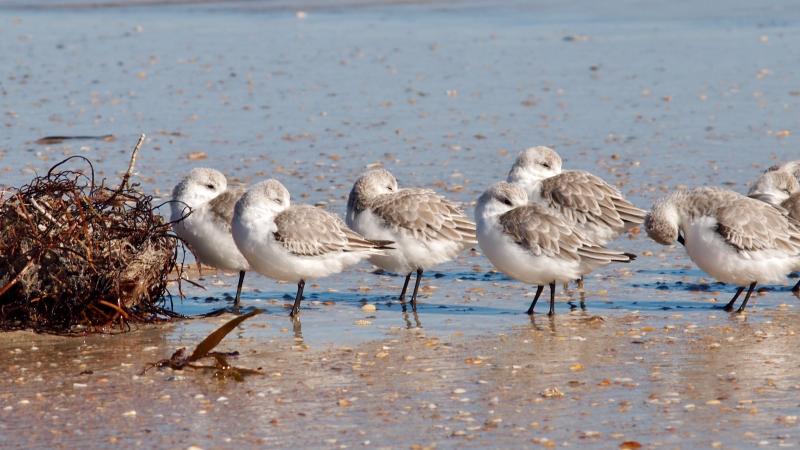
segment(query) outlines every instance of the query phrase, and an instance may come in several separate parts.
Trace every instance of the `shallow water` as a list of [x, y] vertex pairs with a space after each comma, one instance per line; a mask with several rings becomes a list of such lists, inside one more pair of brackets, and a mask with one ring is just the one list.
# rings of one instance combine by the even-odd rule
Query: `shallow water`
[[[164, 200], [181, 175], [193, 166], [212, 166], [245, 183], [275, 176], [287, 186], [296, 202], [323, 204], [341, 215], [352, 181], [369, 164], [381, 163], [396, 174], [401, 184], [435, 188], [472, 209], [473, 200], [491, 183], [504, 177], [517, 151], [532, 145], [551, 144], [565, 158], [565, 168], [588, 169], [615, 183], [642, 208], [679, 185], [719, 184], [743, 192], [760, 171], [777, 161], [797, 157], [800, 13], [790, 2], [705, 4], [657, 3], [645, 6], [621, 0], [597, 6], [531, 2], [394, 5], [380, 2], [344, 7], [316, 1], [299, 4], [309, 14], [301, 19], [283, 2], [266, 2], [125, 8], [53, 9], [50, 1], [0, 8], [0, 101], [4, 131], [0, 136], [0, 185], [19, 185], [68, 155], [79, 154], [94, 160], [97, 173], [115, 182], [140, 131], [149, 135], [136, 167], [142, 188]], [[472, 445], [530, 444], [533, 437], [551, 436], [580, 445], [608, 447], [621, 427], [628, 437], [677, 446], [682, 438], [708, 446], [702, 431], [715, 420], [703, 399], [718, 396], [711, 380], [730, 367], [712, 365], [701, 330], [723, 337], [743, 331], [747, 352], [729, 348], [726, 361], [754, 374], [771, 351], [786, 359], [771, 365], [780, 386], [798, 384], [788, 362], [794, 347], [757, 345], [757, 331], [779, 319], [784, 334], [795, 328], [797, 301], [788, 291], [795, 279], [752, 299], [747, 326], [714, 309], [733, 295], [734, 287], [716, 284], [693, 266], [681, 248], [660, 248], [641, 233], [623, 237], [614, 246], [640, 255], [634, 263], [609, 267], [587, 277], [586, 312], [580, 310], [578, 293], [558, 291], [557, 318], [586, 333], [573, 316], [601, 315], [606, 324], [590, 339], [621, 353], [623, 361], [638, 356], [664, 362], [682, 380], [663, 389], [690, 389], [705, 420], [695, 422], [687, 409], [653, 407], [647, 389], [614, 392], [615, 401], [627, 398], [636, 414], [622, 418], [590, 414], [585, 428], [579, 428], [590, 394], [555, 414], [550, 431], [517, 435], [502, 426]], [[299, 375], [309, 364], [334, 403], [341, 389], [364, 389], [355, 373], [345, 382], [327, 380], [326, 352], [351, 357], [342, 346], [381, 346], [394, 339], [417, 343], [417, 332], [455, 347], [458, 357], [481, 351], [529, 369], [534, 383], [525, 411], [538, 411], [537, 393], [548, 383], [564, 384], [570, 372], [564, 356], [603, 350], [570, 346], [572, 331], [536, 335], [552, 352], [545, 358], [522, 349], [531, 323], [524, 313], [535, 290], [493, 272], [486, 259], [474, 251], [426, 273], [419, 314], [403, 314], [394, 300], [404, 279], [393, 275], [375, 275], [366, 263], [348, 273], [307, 284], [300, 331], [285, 318], [296, 287], [248, 274], [242, 304], [268, 310], [245, 324], [237, 344], [256, 352], [240, 360]], [[85, 338], [120, 389], [99, 388], [89, 404], [101, 415], [115, 404], [139, 405], [167, 392], [175, 397], [203, 392], [213, 401], [224, 394], [247, 411], [236, 415], [253, 432], [236, 443], [255, 446], [257, 435], [275, 445], [288, 444], [281, 431], [300, 431], [309, 421], [285, 419], [297, 409], [311, 411], [320, 406], [301, 384], [271, 377], [238, 385], [210, 383], [205, 375], [187, 372], [180, 385], [165, 383], [166, 373], [130, 379], [143, 362], [165, 357], [178, 346], [192, 346], [219, 321], [211, 319], [140, 330], [124, 336]], [[84, 340], [14, 334], [3, 341], [4, 351], [27, 347], [30, 339], [41, 349], [6, 368], [12, 381], [20, 368], [52, 360], [60, 365], [34, 387], [6, 389], [0, 407], [15, 406], [1, 421], [0, 436], [9, 439], [33, 420], [44, 421], [59, 432], [15, 442], [20, 446], [77, 443], [98, 445], [146, 427], [152, 432], [121, 444], [187, 447], [193, 435], [201, 446], [226, 446], [224, 403], [203, 421], [183, 408], [199, 408], [190, 396], [160, 415], [175, 414], [175, 421], [152, 416], [98, 430], [75, 416], [82, 394], [73, 394], [61, 364], [72, 367]], [[420, 395], [389, 384], [392, 369], [369, 375], [382, 384], [358, 396], [398, 393], [410, 410], [380, 406], [347, 409], [340, 423], [318, 416], [320, 432], [303, 434], [300, 442], [309, 446], [384, 444], [379, 437], [353, 437], [359, 426], [385, 428], [386, 445], [408, 446], [408, 432], [428, 421], [414, 413]], [[794, 414], [799, 401], [796, 390], [752, 394], [772, 414], [752, 423], [735, 414], [735, 424], [721, 424], [719, 441], [746, 448], [759, 440], [738, 442], [724, 430], [750, 430], [770, 442], [796, 442], [797, 427], [786, 433], [775, 417]], [[680, 344], [638, 345], [621, 338], [632, 314], [659, 330], [676, 313], [700, 329]], [[236, 277], [205, 272], [202, 290], [185, 285], [189, 298], [176, 302], [176, 310], [194, 315], [229, 305]], [[19, 396], [63, 399], [63, 420], [18, 413]], [[466, 445], [452, 427], [419, 434], [419, 444]], [[46, 135], [110, 135], [116, 142], [76, 141], [44, 146], [33, 142]], [[274, 384], [302, 406], [277, 407], [278, 399], [250, 400]], [[609, 440], [580, 439], [573, 434], [592, 425]], [[625, 378], [625, 370], [610, 364], [596, 376]], [[458, 365], [454, 379], [474, 383], [472, 371]], [[439, 395], [446, 402], [454, 384], [437, 379]], [[436, 354], [429, 355], [436, 373], [450, 373]], [[514, 350], [497, 342], [498, 335], [513, 336]], [[285, 428], [268, 428], [273, 414]], [[376, 304], [377, 312], [363, 312], [364, 302]], [[273, 362], [273, 345], [283, 360]], [[457, 413], [457, 400], [445, 417]]]

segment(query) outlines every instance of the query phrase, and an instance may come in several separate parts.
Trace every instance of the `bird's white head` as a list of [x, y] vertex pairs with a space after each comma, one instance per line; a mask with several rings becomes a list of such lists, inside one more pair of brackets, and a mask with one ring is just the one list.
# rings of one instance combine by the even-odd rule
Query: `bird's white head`
[[506, 182], [498, 182], [491, 186], [482, 194], [477, 203], [475, 213], [475, 217], [483, 219], [498, 216], [508, 211], [518, 207], [526, 205], [528, 202], [527, 192], [518, 185]]
[[[202, 206], [215, 198], [227, 189], [227, 180], [224, 174], [217, 170], [208, 168], [195, 168], [173, 188], [171, 207], [174, 220], [184, 215], [187, 208], [197, 208]], [[178, 213], [178, 217], [174, 216]]]
[[361, 211], [365, 209], [370, 200], [380, 195], [398, 191], [398, 184], [396, 178], [386, 169], [380, 168], [370, 170], [363, 173], [355, 182], [348, 198], [347, 213], [346, 219], [348, 224], [352, 227], [355, 216]]
[[362, 174], [356, 181], [351, 192], [351, 196], [355, 195], [361, 198], [368, 199], [384, 194], [398, 191], [398, 184], [396, 178], [386, 169], [380, 168], [370, 170]]
[[542, 146], [538, 146], [527, 149], [519, 154], [508, 175], [507, 182], [521, 184], [527, 188], [539, 182], [544, 179], [560, 174], [562, 170], [562, 162], [561, 158], [556, 151], [548, 147]]
[[647, 214], [644, 224], [648, 236], [656, 242], [663, 245], [671, 245], [678, 241], [681, 219], [680, 213], [677, 207], [676, 197], [683, 194], [679, 192], [658, 201], [654, 204], [651, 211]]
[[235, 209], [234, 216], [241, 216], [246, 208], [261, 214], [265, 214], [270, 216], [274, 216], [290, 207], [290, 194], [283, 184], [274, 179], [269, 179], [252, 185], [237, 203]]
[[780, 170], [775, 170], [763, 173], [749, 190], [748, 196], [762, 201], [775, 206], [779, 205], [793, 194], [800, 192], [800, 184], [791, 172]]

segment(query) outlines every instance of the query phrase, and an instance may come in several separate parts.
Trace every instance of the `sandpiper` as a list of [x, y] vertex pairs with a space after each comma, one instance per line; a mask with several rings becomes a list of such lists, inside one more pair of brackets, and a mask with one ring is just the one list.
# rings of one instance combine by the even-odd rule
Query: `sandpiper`
[[232, 224], [232, 234], [237, 246], [255, 271], [274, 279], [297, 283], [297, 293], [289, 316], [297, 318], [306, 280], [325, 277], [342, 271], [346, 268], [372, 255], [382, 254], [391, 248], [392, 242], [369, 240], [348, 228], [340, 218], [320, 208], [308, 205], [290, 205], [290, 194], [279, 181], [271, 179], [252, 185], [236, 204]]
[[[562, 171], [562, 161], [558, 153], [549, 147], [539, 146], [521, 152], [508, 174], [507, 181], [521, 186], [527, 193], [530, 202], [539, 204], [563, 216], [565, 220], [572, 222], [583, 237], [596, 246], [603, 247], [622, 233], [642, 223], [646, 215], [645, 211], [636, 207], [621, 194], [618, 189], [597, 176], [585, 171]], [[582, 288], [582, 278], [577, 283]]]
[[226, 177], [218, 170], [206, 168], [195, 168], [179, 183], [173, 189], [171, 205], [171, 219], [176, 234], [186, 242], [199, 262], [227, 271], [239, 272], [239, 277], [234, 304], [238, 308], [245, 272], [250, 269], [248, 262], [235, 245], [231, 232], [231, 222], [235, 204], [245, 191], [243, 186], [229, 186]]
[[728, 190], [712, 187], [703, 187], [678, 191], [658, 201], [644, 223], [648, 234], [656, 242], [668, 246], [677, 241], [684, 245], [689, 256], [701, 269], [719, 281], [739, 286], [734, 296], [723, 309], [731, 312], [736, 301], [747, 285], [748, 291], [737, 312], [743, 312], [754, 289], [758, 283], [780, 282], [797, 267], [800, 262], [800, 226], [779, 210], [765, 203]]
[[553, 315], [555, 311], [555, 283], [577, 279], [597, 268], [613, 262], [630, 262], [635, 255], [598, 246], [584, 236], [574, 223], [553, 210], [537, 203], [529, 204], [526, 192], [518, 185], [505, 182], [493, 184], [479, 199], [475, 211], [478, 241], [483, 252], [498, 269], [515, 279], [539, 286], [527, 313], [531, 315], [545, 284], [550, 284], [550, 309], [548, 315]]
[[369, 239], [393, 240], [395, 249], [382, 254], [370, 256], [370, 262], [383, 269], [406, 275], [399, 299], [403, 304], [411, 274], [416, 272], [415, 286], [411, 298], [412, 310], [416, 311], [418, 290], [423, 273], [426, 269], [453, 259], [463, 250], [477, 244], [474, 225], [456, 205], [432, 190], [416, 188], [399, 188], [395, 177], [386, 169], [373, 169], [362, 174], [355, 183], [349, 195], [346, 219], [348, 225]]

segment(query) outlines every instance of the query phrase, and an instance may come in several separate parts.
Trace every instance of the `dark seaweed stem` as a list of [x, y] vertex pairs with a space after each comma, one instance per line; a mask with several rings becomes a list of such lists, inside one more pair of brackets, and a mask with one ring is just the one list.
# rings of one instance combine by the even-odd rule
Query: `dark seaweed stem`
[[[104, 180], [96, 184], [93, 163], [84, 157], [70, 157], [53, 166], [44, 176], [38, 176], [17, 190], [0, 205], [0, 260], [0, 329], [32, 328], [41, 331], [64, 333], [80, 331], [76, 326], [92, 331], [102, 331], [109, 326], [127, 330], [131, 322], [151, 322], [176, 316], [164, 308], [169, 276], [176, 267], [178, 239], [171, 231], [171, 224], [163, 219], [152, 206], [152, 197], [143, 193], [130, 179], [135, 166], [136, 155], [144, 140], [143, 134], [134, 149], [129, 166], [118, 187], [108, 188]], [[88, 172], [64, 167], [68, 162], [80, 159], [88, 165]], [[179, 292], [182, 275], [179, 271]]]

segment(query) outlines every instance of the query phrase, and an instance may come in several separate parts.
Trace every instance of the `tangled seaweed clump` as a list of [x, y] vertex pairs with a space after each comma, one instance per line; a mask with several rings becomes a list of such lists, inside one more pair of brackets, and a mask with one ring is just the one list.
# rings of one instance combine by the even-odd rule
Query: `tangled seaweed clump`
[[[103, 181], [96, 185], [91, 161], [82, 157], [69, 158], [52, 167], [46, 175], [36, 177], [28, 184], [6, 194], [0, 207], [0, 329], [30, 328], [40, 331], [68, 333], [80, 330], [98, 331], [118, 325], [122, 330], [131, 322], [150, 322], [172, 315], [164, 306], [169, 275], [176, 266], [177, 238], [170, 231], [171, 225], [154, 211], [151, 196], [145, 195], [136, 185], [128, 186], [137, 151], [143, 141], [143, 135], [133, 152], [130, 166], [119, 187], [107, 187]], [[88, 172], [64, 168], [66, 163], [81, 158], [88, 166]]]

